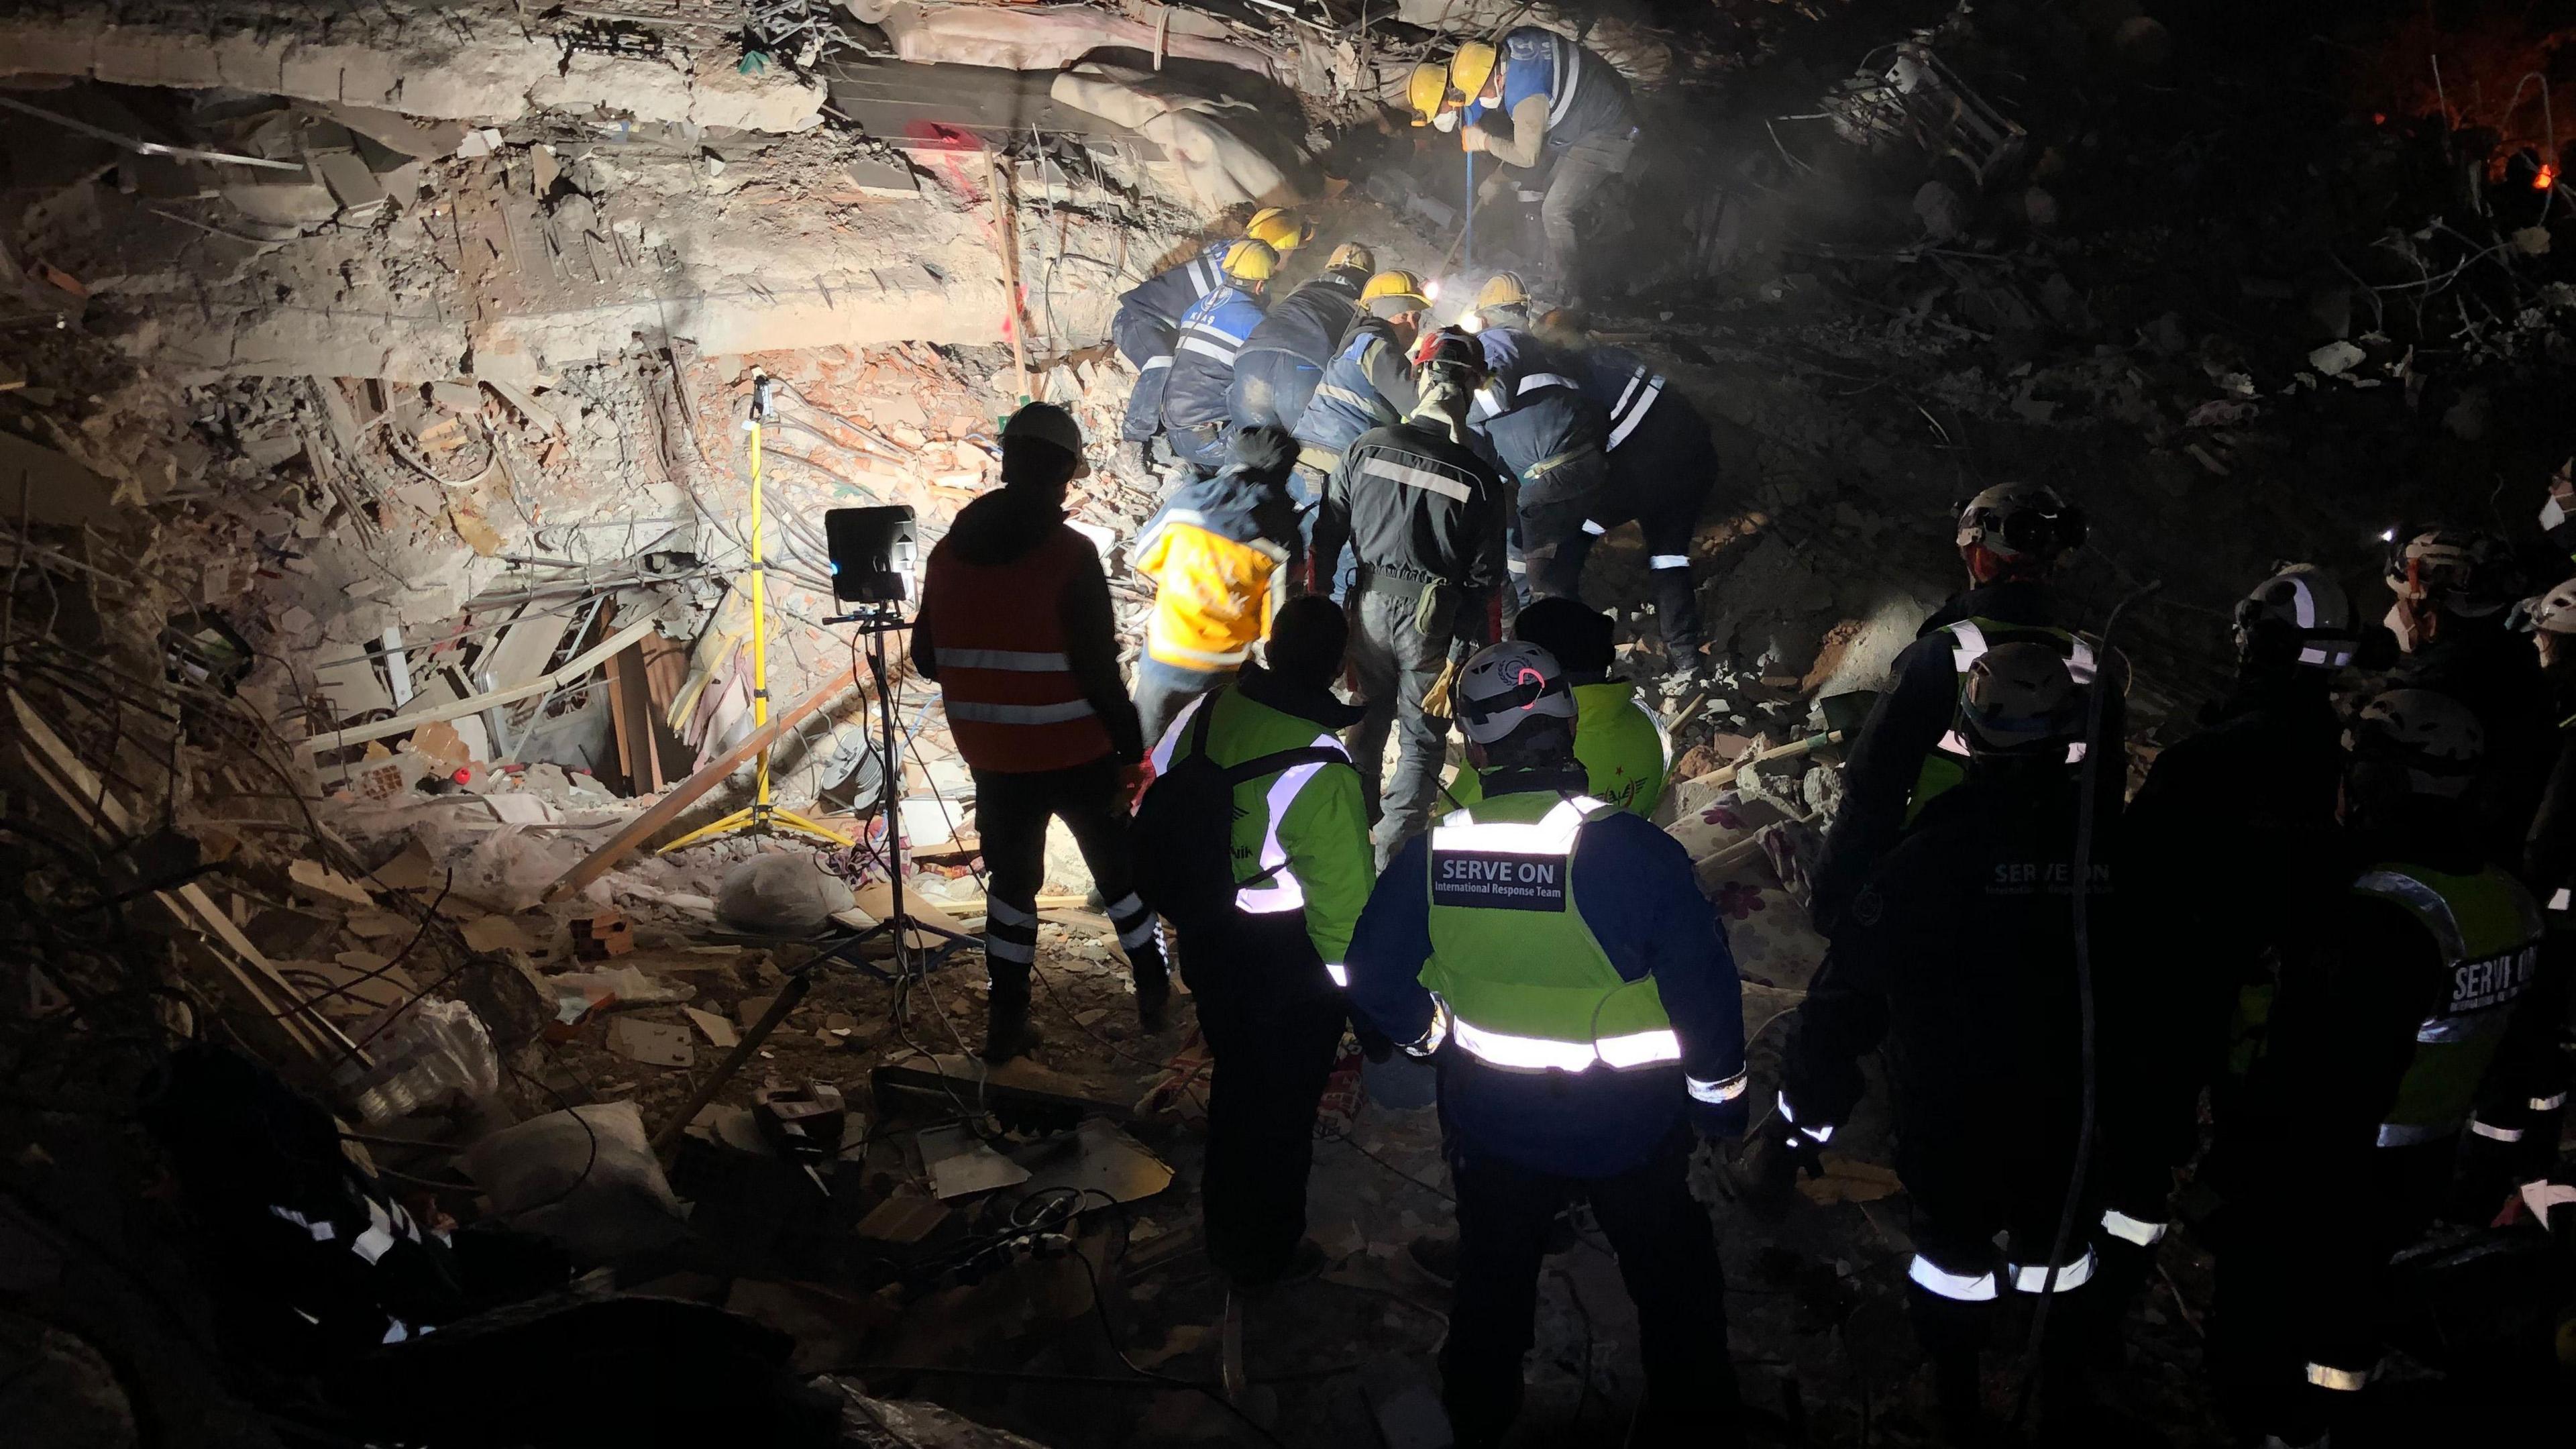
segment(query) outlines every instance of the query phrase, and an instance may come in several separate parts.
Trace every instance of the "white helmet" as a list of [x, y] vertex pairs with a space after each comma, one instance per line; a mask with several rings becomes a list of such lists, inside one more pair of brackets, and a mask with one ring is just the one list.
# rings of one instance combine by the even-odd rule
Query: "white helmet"
[[1514, 640], [1487, 646], [1466, 663], [1456, 683], [1453, 695], [1460, 723], [1470, 741], [1487, 745], [1508, 737], [1532, 716], [1550, 716], [1573, 721], [1578, 711], [1560, 663], [1550, 651], [1530, 642]]
[[2349, 594], [2333, 576], [2311, 564], [2284, 564], [2235, 606], [2235, 643], [2242, 658], [2277, 657], [2285, 662], [2331, 670], [2350, 665], [2360, 642]]
[[2025, 641], [1999, 644], [1979, 655], [1962, 684], [1960, 712], [1970, 750], [1983, 754], [2026, 753], [2045, 745], [2055, 754], [2058, 743], [2078, 737], [2084, 726], [2084, 698], [2063, 655], [2049, 644]]
[[2523, 600], [2515, 609], [2515, 618], [2520, 626], [2532, 632], [2576, 636], [2576, 577], [2559, 583], [2544, 594]]
[[2401, 688], [2384, 691], [2366, 700], [2353, 715], [2342, 738], [2345, 751], [2357, 765], [2390, 767], [2404, 772], [2408, 793], [2454, 799], [2462, 795], [2485, 754], [2484, 730], [2473, 710], [2448, 695], [2425, 689]]

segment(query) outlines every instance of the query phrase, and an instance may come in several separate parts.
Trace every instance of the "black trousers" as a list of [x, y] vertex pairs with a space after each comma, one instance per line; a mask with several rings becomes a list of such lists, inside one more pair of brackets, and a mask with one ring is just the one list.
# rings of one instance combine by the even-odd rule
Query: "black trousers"
[[[1381, 811], [1372, 835], [1380, 871], [1405, 841], [1429, 827], [1435, 813], [1451, 720], [1424, 712], [1423, 701], [1447, 663], [1455, 625], [1428, 636], [1417, 625], [1419, 594], [1407, 585], [1400, 592], [1364, 583], [1354, 587], [1345, 603], [1351, 626], [1346, 662], [1365, 711], [1347, 741], [1369, 797]], [[1398, 754], [1391, 778], [1383, 773], [1385, 746], [1391, 731], [1397, 736]], [[1482, 607], [1481, 600], [1458, 607]]]
[[1286, 912], [1183, 941], [1180, 961], [1212, 1059], [1206, 1161], [1202, 1187], [1204, 1224], [1211, 1260], [1231, 1278], [1244, 1283], [1268, 1282], [1288, 1267], [1306, 1228], [1306, 1203], [1316, 1114], [1342, 1039], [1347, 1007], [1305, 934], [1302, 912]]
[[1723, 1275], [1709, 1214], [1687, 1191], [1690, 1132], [1681, 1128], [1644, 1164], [1607, 1178], [1581, 1179], [1541, 1173], [1450, 1140], [1448, 1157], [1458, 1202], [1459, 1255], [1448, 1338], [1441, 1354], [1443, 1395], [1459, 1449], [1481, 1449], [1501, 1442], [1523, 1400], [1523, 1360], [1533, 1341], [1538, 1279], [1553, 1221], [1568, 1201], [1587, 1198], [1617, 1257], [1623, 1281], [1637, 1310], [1648, 1398], [1637, 1429], [1637, 1444], [1723, 1444], [1739, 1434], [1737, 1389], [1727, 1354]]
[[973, 772], [977, 793], [976, 819], [988, 876], [986, 951], [992, 988], [997, 1000], [1027, 1002], [1036, 935], [1035, 899], [1042, 880], [1045, 833], [1051, 817], [1065, 821], [1099, 889], [1139, 985], [1162, 982], [1165, 972], [1157, 922], [1133, 890], [1130, 822], [1114, 757], [1105, 754], [1093, 762], [1058, 770], [1022, 773]]
[[1125, 360], [1140, 370], [1122, 418], [1121, 439], [1133, 442], [1149, 441], [1161, 431], [1161, 405], [1172, 359], [1175, 338], [1173, 327], [1135, 308], [1122, 305], [1113, 316], [1111, 328], [1114, 341]]

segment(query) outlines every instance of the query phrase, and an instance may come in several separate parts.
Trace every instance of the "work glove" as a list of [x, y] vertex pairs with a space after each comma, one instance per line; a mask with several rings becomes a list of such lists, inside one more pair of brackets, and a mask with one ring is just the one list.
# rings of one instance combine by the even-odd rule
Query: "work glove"
[[1747, 1095], [1739, 1095], [1731, 1101], [1714, 1104], [1691, 1100], [1688, 1110], [1690, 1124], [1700, 1137], [1711, 1142], [1724, 1142], [1742, 1138], [1747, 1128], [1749, 1116]]
[[1453, 692], [1462, 670], [1462, 664], [1454, 658], [1445, 663], [1443, 669], [1426, 691], [1422, 704], [1422, 711], [1426, 716], [1446, 720], [1454, 715]]
[[1150, 762], [1141, 761], [1121, 767], [1119, 778], [1121, 796], [1128, 812], [1133, 813], [1139, 806], [1143, 796], [1155, 778]]

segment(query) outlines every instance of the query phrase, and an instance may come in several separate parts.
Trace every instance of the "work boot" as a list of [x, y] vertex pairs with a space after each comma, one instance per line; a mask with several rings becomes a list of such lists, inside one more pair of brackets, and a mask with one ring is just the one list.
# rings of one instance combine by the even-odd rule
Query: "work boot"
[[1166, 970], [1159, 966], [1137, 968], [1135, 988], [1140, 1026], [1146, 1034], [1161, 1033], [1166, 1027], [1168, 1004], [1172, 994]]
[[1041, 1039], [1030, 1019], [1030, 988], [1024, 983], [1014, 987], [997, 983], [990, 992], [985, 1040], [981, 1055], [985, 1062], [996, 1065], [1025, 1054], [1038, 1045]]
[[1276, 1271], [1256, 1278], [1231, 1278], [1231, 1285], [1238, 1290], [1256, 1293], [1265, 1292], [1320, 1277], [1328, 1265], [1327, 1255], [1322, 1247], [1311, 1238], [1301, 1238], [1292, 1251], [1288, 1261]]

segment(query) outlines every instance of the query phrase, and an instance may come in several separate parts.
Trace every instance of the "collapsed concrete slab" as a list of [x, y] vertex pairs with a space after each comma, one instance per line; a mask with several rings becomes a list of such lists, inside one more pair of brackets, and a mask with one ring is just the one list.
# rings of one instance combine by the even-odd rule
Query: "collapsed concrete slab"
[[655, 32], [640, 53], [609, 54], [581, 47], [583, 21], [557, 12], [554, 19], [524, 20], [521, 8], [495, 0], [433, 5], [399, 0], [368, 10], [303, 21], [242, 0], [221, 0], [183, 18], [138, 0], [108, 2], [0, 17], [0, 74], [81, 77], [118, 84], [198, 89], [230, 88], [442, 119], [504, 124], [542, 107], [776, 133], [800, 131], [818, 123], [824, 88], [772, 66], [747, 75], [736, 69], [740, 49], [729, 36], [706, 30]]

